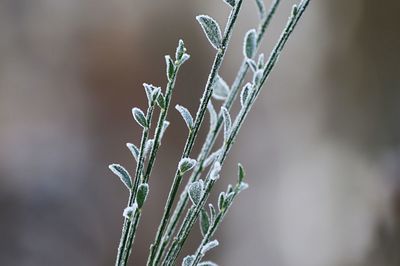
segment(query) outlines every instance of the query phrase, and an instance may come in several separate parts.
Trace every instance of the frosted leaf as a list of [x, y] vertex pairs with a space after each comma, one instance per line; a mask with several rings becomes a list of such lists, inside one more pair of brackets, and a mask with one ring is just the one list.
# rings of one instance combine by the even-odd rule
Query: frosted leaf
[[135, 212], [137, 208], [137, 204], [135, 203], [133, 203], [132, 206], [126, 207], [123, 212], [123, 217], [125, 217], [125, 218], [130, 220], [132, 219]]
[[261, 53], [259, 56], [257, 64], [257, 68], [259, 69], [263, 69], [264, 67], [265, 62], [264, 61], [264, 53]]
[[177, 50], [176, 48], [175, 59], [178, 61], [180, 61], [185, 53], [186, 51], [186, 47], [185, 49], [184, 43], [182, 39], [180, 39], [178, 45]]
[[192, 169], [197, 163], [198, 162], [194, 159], [188, 158], [182, 158], [178, 165], [178, 168], [181, 174], [183, 174], [188, 171]]
[[190, 131], [193, 127], [193, 119], [189, 111], [184, 107], [180, 105], [176, 105], [175, 107], [179, 112], [184, 120], [186, 124]]
[[233, 193], [233, 187], [230, 183], [227, 188], [227, 194], [231, 193], [232, 191]]
[[225, 204], [225, 196], [226, 196], [225, 192], [221, 192], [219, 195], [218, 200], [218, 207], [221, 212], [224, 208]]
[[139, 155], [139, 150], [135, 145], [131, 143], [127, 143], [126, 145], [135, 159], [137, 161], [138, 161]]
[[168, 121], [164, 121], [162, 126], [160, 134], [160, 138], [162, 138], [166, 130], [170, 124], [170, 122]]
[[222, 42], [222, 37], [220, 28], [217, 22], [212, 18], [206, 15], [200, 15], [196, 17], [196, 18], [200, 24], [206, 36], [214, 48], [217, 49], [221, 48]]
[[116, 174], [129, 190], [131, 190], [132, 186], [131, 176], [130, 176], [128, 172], [125, 168], [118, 164], [111, 164], [110, 166], [109, 164], [109, 169], [115, 174]]
[[189, 196], [193, 204], [197, 206], [203, 196], [204, 192], [204, 184], [203, 180], [200, 179], [200, 180], [193, 182], [189, 187]]
[[265, 5], [263, 0], [256, 0], [256, 2], [258, 9], [260, 17], [261, 19], [262, 17], [262, 19], [266, 17], [266, 12]]
[[211, 100], [210, 100], [207, 107], [210, 117], [210, 127], [214, 127], [217, 121], [217, 116], [214, 106], [212, 104]]
[[169, 81], [171, 81], [173, 77], [175, 70], [175, 66], [173, 61], [169, 55], [167, 55], [165, 56], [166, 66], [166, 74]]
[[209, 204], [210, 214], [210, 219], [211, 223], [214, 223], [216, 215], [216, 211], [213, 205], [211, 203]]
[[191, 255], [190, 256], [186, 256], [183, 260], [182, 266], [191, 266], [191, 265], [195, 258], [195, 256]]
[[157, 98], [157, 103], [161, 109], [165, 109], [166, 106], [165, 99], [162, 93], [160, 92]]
[[209, 166], [210, 164], [216, 160], [221, 153], [222, 149], [220, 149], [218, 150], [213, 153], [204, 161], [203, 165], [205, 168]]
[[224, 207], [232, 201], [235, 194], [233, 191], [229, 193], [226, 195], [225, 205]]
[[246, 189], [248, 189], [249, 185], [247, 183], [243, 182], [242, 181], [239, 185], [238, 190], [240, 192]]
[[241, 106], [244, 107], [246, 106], [248, 99], [249, 101], [249, 96], [251, 89], [252, 86], [251, 83], [247, 83], [243, 88], [241, 92], [240, 97]]
[[156, 99], [158, 95], [161, 91], [161, 89], [160, 87], [156, 87], [153, 85], [145, 83], [143, 83], [148, 101], [149, 106], [153, 104], [153, 103]]
[[149, 186], [146, 182], [146, 184], [140, 184], [137, 190], [136, 201], [138, 208], [141, 209], [147, 197], [149, 190]]
[[145, 144], [144, 151], [144, 157], [148, 157], [147, 156], [150, 152], [152, 149], [154, 145], [154, 139], [148, 139]]
[[229, 88], [228, 84], [218, 75], [217, 76], [215, 82], [213, 86], [213, 95], [212, 93], [213, 98], [217, 99], [218, 100], [225, 100], [228, 96], [230, 91]]
[[296, 16], [298, 12], [298, 6], [297, 5], [293, 5], [292, 8], [291, 16], [292, 14], [292, 16]]
[[180, 66], [181, 65], [185, 62], [190, 59], [190, 55], [186, 53], [184, 54], [183, 54], [182, 58], [179, 62]]
[[259, 69], [261, 70], [257, 70], [254, 74], [253, 79], [253, 83], [255, 86], [258, 85], [262, 78], [263, 74], [263, 69]]
[[253, 58], [256, 52], [256, 44], [257, 34], [255, 29], [252, 29], [247, 32], [244, 39], [243, 52], [245, 57], [250, 59]]
[[210, 220], [207, 213], [204, 209], [202, 209], [200, 214], [199, 221], [201, 234], [204, 236], [207, 234], [210, 224]]
[[224, 125], [224, 140], [227, 141], [231, 132], [231, 128], [232, 124], [230, 115], [228, 111], [225, 107], [221, 107], [222, 115], [223, 115]]
[[221, 170], [221, 165], [219, 161], [216, 161], [214, 164], [212, 169], [210, 173], [210, 179], [212, 180], [216, 180], [220, 177], [219, 174]]
[[254, 73], [255, 72], [257, 71], [257, 66], [254, 60], [252, 59], [246, 59], [246, 62]]
[[238, 167], [238, 183], [242, 183], [246, 175], [243, 167], [239, 162]]
[[198, 264], [196, 265], [198, 266], [219, 266], [217, 264], [211, 261], [204, 261], [206, 262], [202, 262]]
[[236, 0], [225, 0], [223, 1], [232, 7], [234, 7], [236, 4]]
[[155, 87], [151, 94], [151, 96], [152, 104], [158, 97], [158, 96], [161, 92], [161, 88], [159, 87]]
[[143, 111], [136, 107], [132, 109], [132, 114], [135, 120], [138, 124], [144, 128], [148, 127], [147, 126], [147, 120], [143, 112]]
[[214, 240], [212, 241], [211, 241], [204, 245], [201, 250], [201, 254], [203, 254], [204, 256], [205, 253], [219, 245], [219, 244], [218, 240]]

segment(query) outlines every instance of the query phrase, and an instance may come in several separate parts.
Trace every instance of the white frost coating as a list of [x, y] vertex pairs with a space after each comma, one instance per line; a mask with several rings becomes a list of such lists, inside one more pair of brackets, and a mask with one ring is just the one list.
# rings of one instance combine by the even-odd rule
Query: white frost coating
[[166, 130], [170, 124], [170, 122], [168, 121], [164, 121], [162, 127], [160, 134], [160, 138], [161, 138], [163, 137]]
[[153, 147], [154, 145], [154, 139], [150, 139], [146, 141], [144, 151], [144, 157], [148, 157], [147, 156]]
[[221, 192], [219, 195], [218, 200], [218, 207], [220, 211], [224, 208], [225, 200], [225, 192]]
[[186, 124], [190, 131], [193, 127], [193, 119], [190, 113], [187, 108], [184, 107], [180, 105], [176, 105], [175, 107], [179, 112], [184, 120]]
[[244, 107], [246, 105], [249, 98], [248, 96], [249, 96], [252, 86], [251, 83], [247, 83], [243, 88], [241, 94], [240, 93], [240, 98], [241, 106]]
[[126, 144], [127, 148], [128, 148], [135, 159], [137, 162], [138, 160], [139, 154], [139, 150], [135, 145], [131, 143], [128, 143]]
[[132, 109], [132, 114], [135, 120], [138, 124], [144, 128], [148, 127], [147, 126], [147, 121], [143, 112], [143, 111], [136, 107]]
[[221, 107], [222, 115], [223, 115], [224, 125], [224, 140], [227, 141], [231, 132], [231, 126], [232, 124], [230, 115], [228, 111], [225, 107]]
[[153, 86], [149, 84], [145, 83], [143, 83], [143, 84], [145, 90], [149, 105], [151, 104], [152, 98]]
[[210, 179], [213, 180], [217, 180], [220, 176], [219, 174], [221, 170], [221, 165], [219, 161], [216, 161], [214, 164], [212, 169], [210, 173]]
[[212, 129], [215, 125], [217, 121], [217, 115], [214, 107], [211, 100], [210, 100], [207, 106], [208, 111], [210, 116], [210, 126]]
[[126, 207], [123, 212], [123, 217], [127, 218], [128, 219], [132, 219], [133, 217], [133, 215], [137, 208], [137, 206], [136, 202], [131, 205], [133, 206]]
[[232, 7], [234, 7], [236, 4], [236, 0], [223, 0], [223, 1]]
[[211, 241], [204, 245], [201, 250], [201, 254], [204, 255], [205, 253], [219, 245], [219, 244], [218, 240], [215, 240]]
[[196, 18], [200, 24], [206, 36], [214, 48], [217, 49], [221, 48], [222, 42], [222, 36], [220, 28], [218, 24], [214, 19], [209, 16], [205, 15], [200, 15], [196, 17]]
[[216, 214], [216, 211], [213, 205], [211, 203], [209, 204], [210, 214], [210, 222], [213, 223], [214, 223]]
[[257, 66], [255, 61], [251, 59], [246, 59], [246, 62], [254, 73], [255, 72], [257, 71]]
[[254, 73], [253, 78], [253, 83], [254, 85], [258, 85], [258, 84], [260, 81], [263, 75], [263, 71], [264, 73], [263, 69], [259, 69], [261, 70], [258, 70]]
[[261, 19], [265, 18], [266, 14], [266, 10], [264, 2], [264, 0], [256, 0], [257, 8], [258, 6], [259, 14]]
[[128, 189], [130, 189], [132, 188], [131, 177], [128, 172], [125, 168], [118, 164], [111, 164], [110, 166], [109, 164], [109, 169], [120, 178], [120, 179], [125, 185]]
[[206, 262], [202, 262], [196, 265], [200, 266], [219, 266], [217, 264], [211, 261], [204, 261]]
[[213, 153], [205, 160], [203, 165], [205, 166], [203, 167], [208, 167], [211, 163], [215, 161], [221, 153], [222, 149], [219, 149]]
[[249, 186], [247, 183], [243, 182], [239, 184], [239, 188], [238, 188], [240, 192], [248, 188]]
[[189, 196], [191, 200], [194, 205], [198, 205], [200, 201], [203, 196], [204, 192], [204, 184], [203, 180], [200, 179], [200, 180], [193, 182], [189, 187]]
[[181, 159], [178, 165], [178, 168], [179, 170], [182, 174], [192, 169], [197, 163], [198, 162], [194, 159], [188, 158], [184, 158], [182, 159]]
[[194, 260], [196, 258], [192, 255], [188, 256], [187, 256], [183, 259], [182, 266], [190, 266]]
[[159, 87], [155, 87], [151, 94], [151, 101], [154, 102], [157, 98], [161, 91], [161, 88]]
[[224, 100], [228, 97], [230, 90], [228, 84], [224, 81], [226, 80], [222, 79], [218, 74], [213, 85], [213, 95], [212, 93], [213, 98], [217, 99], [218, 100]]
[[260, 69], [264, 68], [264, 63], [265, 65], [264, 60], [264, 53], [261, 53], [259, 56], [257, 64], [257, 68]]
[[256, 52], [256, 45], [257, 47], [256, 41], [257, 37], [257, 33], [255, 29], [250, 29], [246, 34], [244, 40], [243, 49], [243, 53], [245, 57], [249, 59], [253, 58]]

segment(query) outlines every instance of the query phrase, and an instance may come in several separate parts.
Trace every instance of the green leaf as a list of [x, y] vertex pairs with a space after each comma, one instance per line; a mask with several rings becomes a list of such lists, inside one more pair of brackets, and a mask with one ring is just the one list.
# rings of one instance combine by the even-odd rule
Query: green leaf
[[200, 202], [201, 198], [203, 197], [204, 191], [204, 184], [203, 180], [200, 179], [200, 180], [193, 182], [189, 187], [189, 196], [193, 204], [197, 206]]
[[221, 212], [224, 208], [225, 204], [225, 192], [221, 192], [219, 195], [218, 200], [218, 207]]
[[213, 86], [213, 93], [212, 95], [215, 99], [220, 100], [224, 100], [228, 97], [230, 90], [228, 85], [218, 74], [215, 81], [215, 82]]
[[193, 119], [189, 111], [184, 107], [180, 105], [176, 105], [175, 107], [179, 112], [184, 120], [186, 124], [190, 131], [193, 127]]
[[120, 178], [120, 179], [129, 190], [133, 189], [132, 188], [132, 184], [131, 177], [128, 172], [125, 168], [118, 164], [111, 164], [110, 166], [109, 164], [109, 169]]
[[146, 128], [148, 125], [147, 120], [143, 112], [143, 111], [136, 107], [132, 109], [132, 113], [135, 120], [138, 124], [144, 128]]
[[211, 203], [209, 204], [210, 214], [210, 219], [211, 223], [214, 223], [216, 215], [216, 211], [213, 205]]
[[167, 55], [165, 56], [166, 66], [166, 74], [169, 81], [171, 81], [173, 77], [175, 70], [175, 66], [173, 61], [169, 55]]
[[176, 50], [175, 57], [177, 61], [180, 61], [185, 53], [186, 51], [186, 47], [185, 49], [184, 43], [182, 39], [180, 39], [178, 45], [178, 46]]
[[238, 182], [239, 184], [242, 183], [246, 175], [243, 167], [239, 162], [238, 167]]
[[222, 37], [220, 28], [217, 22], [212, 18], [206, 15], [200, 15], [196, 17], [196, 18], [200, 24], [206, 36], [212, 45], [215, 49], [220, 49], [222, 45]]
[[185, 158], [181, 159], [178, 165], [178, 168], [181, 174], [183, 174], [188, 171], [192, 169], [197, 163], [198, 162], [194, 159], [188, 158]]
[[157, 98], [157, 103], [161, 109], [165, 109], [166, 107], [165, 99], [162, 93], [160, 92]]
[[203, 208], [201, 211], [199, 219], [200, 229], [203, 236], [205, 236], [207, 234], [210, 224], [210, 220], [207, 213]]
[[253, 58], [256, 52], [256, 48], [257, 42], [256, 44], [257, 38], [257, 34], [255, 29], [252, 29], [247, 32], [245, 36], [243, 50], [244, 56], [249, 59]]
[[138, 208], [141, 209], [147, 197], [149, 190], [149, 186], [146, 182], [146, 184], [140, 184], [137, 190], [136, 201]]
[[138, 162], [139, 154], [139, 150], [135, 145], [131, 143], [127, 143], [126, 145], [135, 159], [136, 161], [137, 162]]
[[221, 107], [222, 115], [223, 115], [224, 125], [224, 141], [227, 141], [230, 135], [231, 131], [232, 123], [230, 115], [228, 111], [225, 107]]

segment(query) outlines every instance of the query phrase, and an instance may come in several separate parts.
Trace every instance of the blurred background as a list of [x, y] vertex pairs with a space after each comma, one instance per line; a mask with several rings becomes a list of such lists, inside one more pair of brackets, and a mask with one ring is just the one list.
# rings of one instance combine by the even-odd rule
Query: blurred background
[[[135, 164], [125, 146], [126, 142], [139, 143], [140, 130], [131, 117], [131, 107], [145, 107], [146, 97], [141, 84], [146, 82], [165, 87], [164, 54], [174, 54], [178, 39], [183, 38], [191, 58], [180, 71], [172, 105], [183, 104], [195, 113], [215, 53], [194, 18], [198, 14], [208, 14], [225, 24], [230, 9], [221, 1], [77, 0], [2, 0], [0, 7], [0, 265], [15, 266], [60, 265], [113, 265], [122, 223], [122, 212], [128, 197], [127, 191], [106, 166], [114, 161], [133, 171]], [[400, 59], [399, 2], [394, 0], [381, 1], [367, 0], [320, 0], [311, 2], [247, 120], [227, 161], [217, 192], [236, 180], [236, 165], [238, 160], [247, 168], [249, 188], [236, 201], [217, 236], [221, 245], [207, 256], [221, 265], [328, 266], [400, 266]], [[130, 265], [144, 265], [150, 243], [154, 237], [168, 191], [187, 133], [179, 114], [173, 110], [168, 116], [171, 123], [158, 156], [156, 169], [150, 181], [150, 194], [139, 229]], [[258, 18], [254, 1], [245, 1], [221, 74], [228, 83], [232, 82], [242, 59], [241, 44], [245, 31], [256, 26]], [[283, 1], [260, 50], [267, 54], [277, 39], [295, 1]], [[200, 241], [197, 227], [182, 255], [192, 253]]]

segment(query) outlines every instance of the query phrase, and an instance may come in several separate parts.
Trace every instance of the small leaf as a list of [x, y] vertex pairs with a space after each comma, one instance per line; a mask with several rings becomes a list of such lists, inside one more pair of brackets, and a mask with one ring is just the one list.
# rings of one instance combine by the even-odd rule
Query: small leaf
[[197, 206], [202, 198], [204, 193], [203, 188], [204, 190], [204, 184], [203, 180], [200, 179], [200, 180], [193, 182], [189, 187], [189, 196], [193, 204]]
[[183, 260], [182, 266], [191, 266], [193, 261], [194, 261], [195, 257], [194, 255], [189, 255], [191, 256], [186, 256]]
[[215, 99], [220, 100], [225, 100], [228, 96], [230, 91], [229, 87], [225, 81], [218, 75], [217, 76], [215, 82], [213, 86], [213, 93], [212, 95]]
[[242, 183], [246, 175], [243, 167], [239, 162], [238, 167], [238, 183]]
[[188, 171], [192, 169], [197, 163], [198, 162], [194, 159], [186, 158], [182, 158], [178, 165], [179, 172], [180, 170], [181, 174], [183, 174]]
[[216, 215], [216, 211], [213, 205], [211, 203], [209, 204], [210, 214], [210, 219], [211, 223], [214, 223]]
[[143, 112], [143, 111], [136, 107], [132, 109], [132, 113], [135, 120], [138, 124], [144, 128], [146, 128], [148, 124], [147, 125], [147, 120]]
[[223, 149], [220, 149], [218, 150], [213, 153], [204, 161], [203, 166], [206, 167], [207, 167], [213, 162], [217, 159], [220, 154], [222, 150]]
[[257, 34], [255, 29], [251, 29], [253, 30], [250, 30], [246, 33], [244, 41], [243, 52], [245, 57], [250, 59], [253, 58], [256, 52], [257, 38]]
[[175, 107], [180, 113], [186, 124], [190, 131], [193, 127], [193, 119], [189, 111], [184, 107], [180, 105], [176, 105]]
[[228, 194], [227, 195], [224, 203], [224, 207], [225, 209], [230, 202], [231, 204], [231, 200], [232, 201], [235, 194], [233, 191], [231, 192]]
[[198, 266], [219, 266], [217, 264], [211, 261], [204, 261], [206, 262], [202, 262], [198, 264], [196, 265]]
[[262, 78], [263, 74], [263, 69], [259, 69], [261, 70], [257, 70], [254, 74], [253, 79], [253, 83], [255, 86], [258, 85]]
[[205, 253], [219, 245], [219, 244], [218, 240], [214, 240], [212, 241], [211, 241], [204, 245], [202, 249], [201, 248], [201, 252], [204, 256]]
[[126, 207], [123, 212], [123, 217], [125, 217], [127, 219], [132, 220], [134, 214], [137, 208], [137, 204], [135, 203], [133, 203], [132, 206]]
[[224, 123], [224, 140], [227, 141], [231, 132], [231, 128], [232, 124], [230, 115], [228, 111], [225, 107], [222, 107], [221, 109], [223, 117]]
[[135, 145], [131, 143], [127, 143], [126, 145], [132, 154], [136, 161], [137, 163], [139, 156], [139, 150]]
[[236, 0], [225, 0], [223, 1], [232, 7], [234, 7], [236, 4]]
[[298, 12], [298, 6], [297, 5], [293, 5], [292, 8], [291, 16], [292, 14], [292, 16], [296, 16]]
[[151, 96], [153, 91], [153, 86], [149, 84], [145, 83], [143, 83], [143, 84], [145, 90], [149, 105], [151, 104], [152, 98]]
[[179, 60], [179, 65], [181, 65], [185, 62], [190, 59], [190, 55], [186, 53], [184, 54], [183, 55], [180, 61]]
[[157, 98], [157, 103], [161, 109], [165, 109], [166, 106], [165, 99], [162, 93], [160, 92]]
[[150, 152], [152, 149], [154, 145], [154, 139], [148, 139], [145, 144], [144, 151], [144, 157], [148, 157], [147, 156]]
[[259, 56], [257, 64], [257, 68], [259, 69], [263, 69], [264, 67], [264, 63], [265, 65], [264, 60], [264, 53], [261, 53]]
[[140, 184], [137, 190], [136, 201], [138, 208], [141, 209], [147, 197], [149, 190], [149, 185], [147, 184]]
[[152, 104], [158, 97], [158, 96], [161, 92], [161, 88], [159, 87], [155, 87], [151, 94], [151, 96]]
[[175, 66], [173, 61], [169, 55], [167, 55], [165, 56], [166, 66], [166, 72], [168, 80], [171, 81], [173, 77], [175, 70]]
[[210, 116], [210, 126], [212, 129], [215, 125], [217, 121], [217, 116], [214, 106], [212, 104], [211, 100], [210, 100], [207, 106], [208, 111]]
[[230, 183], [227, 188], [227, 190], [226, 194], [228, 194], [232, 192], [233, 192], [233, 187]]
[[168, 121], [164, 121], [162, 126], [160, 134], [160, 138], [161, 138], [163, 137], [166, 130], [170, 124], [170, 122]]
[[243, 88], [241, 92], [240, 97], [241, 106], [244, 107], [246, 106], [248, 99], [249, 101], [249, 96], [252, 85], [251, 87], [251, 83], [247, 83]]
[[257, 66], [254, 60], [250, 59], [249, 60], [247, 57], [246, 62], [254, 73], [255, 72], [257, 71]]
[[219, 195], [218, 200], [218, 207], [221, 212], [224, 208], [225, 202], [225, 192], [221, 192]]
[[210, 225], [210, 221], [207, 212], [203, 209], [202, 208], [199, 219], [200, 229], [203, 236], [205, 236], [207, 233]]
[[220, 28], [217, 22], [212, 18], [206, 15], [200, 15], [196, 17], [196, 18], [200, 24], [208, 39], [214, 48], [217, 49], [221, 48], [222, 42], [222, 37]]
[[247, 183], [243, 182], [242, 181], [239, 185], [238, 190], [240, 192], [246, 189], [248, 189], [249, 185]]
[[176, 50], [175, 57], [177, 61], [180, 61], [185, 53], [186, 51], [186, 47], [185, 49], [184, 43], [182, 39], [180, 39], [178, 45], [178, 46]]
[[212, 169], [210, 173], [210, 179], [215, 181], [216, 180], [220, 177], [219, 174], [221, 170], [221, 165], [219, 161], [216, 161], [214, 164]]
[[133, 187], [132, 186], [131, 178], [128, 172], [125, 168], [118, 164], [111, 164], [110, 166], [109, 164], [109, 169], [121, 179], [121, 180], [129, 190]]
[[256, 0], [256, 2], [259, 12], [260, 18], [262, 19], [266, 17], [266, 11], [265, 7], [264, 2], [263, 0]]

